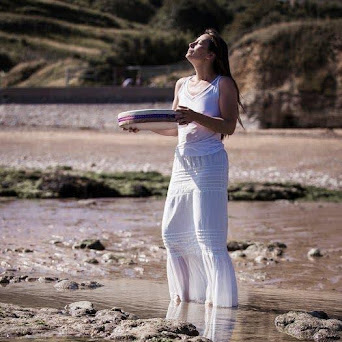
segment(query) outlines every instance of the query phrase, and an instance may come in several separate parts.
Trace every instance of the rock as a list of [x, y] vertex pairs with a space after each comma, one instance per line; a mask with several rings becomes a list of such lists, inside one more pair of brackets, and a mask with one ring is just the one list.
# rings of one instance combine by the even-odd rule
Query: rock
[[274, 242], [270, 242], [268, 245], [268, 247], [269, 249], [274, 248], [279, 248], [283, 249], [288, 247], [287, 246], [286, 244], [281, 242], [276, 241]]
[[63, 244], [63, 241], [57, 239], [53, 239], [48, 242], [55, 245]]
[[68, 280], [60, 280], [62, 281], [58, 281], [54, 286], [57, 290], [75, 290], [79, 288], [79, 284], [77, 282]]
[[57, 170], [53, 173], [47, 173], [42, 175], [38, 190], [40, 190], [47, 193], [52, 194], [52, 197], [67, 198], [73, 197], [74, 198], [86, 198], [109, 197], [117, 197], [121, 195], [117, 190], [113, 189], [108, 186], [103, 182], [92, 179], [88, 179], [82, 176], [69, 174], [62, 170]]
[[80, 302], [75, 302], [67, 305], [65, 306], [65, 310], [72, 316], [80, 317], [81, 316], [90, 315], [94, 315], [96, 314], [96, 310], [94, 308], [92, 303], [88, 301], [78, 301]]
[[53, 282], [58, 281], [58, 278], [56, 277], [39, 277], [38, 280], [39, 282], [44, 283]]
[[267, 258], [261, 255], [257, 256], [254, 260], [256, 261], [254, 262], [261, 263], [267, 261]]
[[25, 308], [10, 304], [0, 303], [0, 316], [1, 320], [0, 329], [0, 339], [17, 338], [15, 337], [34, 338], [61, 337], [102, 339], [122, 339], [126, 340], [155, 341], [167, 342], [173, 340], [178, 340], [198, 342], [202, 341], [205, 342], [211, 340], [198, 336], [198, 332], [192, 324], [176, 320], [168, 320], [159, 318], [153, 319], [139, 319], [134, 315], [116, 307], [97, 311], [91, 302], [87, 301], [81, 301], [69, 304], [65, 306], [64, 310], [45, 308]]
[[68, 290], [87, 289], [93, 289], [98, 287], [102, 287], [103, 285], [95, 281], [86, 281], [79, 283], [69, 280], [65, 279], [56, 283], [54, 286], [57, 290]]
[[0, 284], [8, 284], [10, 283], [10, 279], [8, 275], [7, 277], [5, 274], [5, 276], [1, 276], [0, 279]]
[[312, 311], [308, 313], [314, 317], [324, 319], [329, 319], [328, 315], [323, 311]]
[[80, 283], [79, 284], [79, 288], [82, 289], [91, 289], [104, 286], [104, 285], [101, 284], [95, 281], [85, 281]]
[[38, 278], [36, 277], [28, 277], [24, 280], [27, 282], [33, 282], [38, 280]]
[[176, 320], [168, 320], [160, 318], [154, 318], [150, 319], [146, 319], [130, 320], [122, 321], [120, 325], [116, 327], [110, 336], [111, 339], [126, 340], [139, 340], [144, 341], [152, 339], [182, 339], [182, 335], [193, 336], [198, 336], [198, 332], [193, 324], [180, 321]]
[[15, 252], [22, 253], [33, 253], [33, 250], [28, 248], [23, 248], [22, 247], [14, 249]]
[[[290, 49], [295, 55], [296, 66], [292, 71], [284, 72], [283, 63], [287, 63], [286, 58], [281, 60], [275, 57], [274, 51], [280, 51], [283, 41], [278, 38], [281, 37], [289, 42], [290, 36], [295, 35], [298, 42], [302, 39], [299, 32], [304, 32], [303, 26], [309, 24], [302, 22], [294, 31], [287, 26], [281, 27], [281, 25], [269, 27], [267, 45], [257, 37], [240, 40], [230, 55], [230, 63], [234, 71], [234, 76], [239, 83], [240, 90], [244, 95], [247, 115], [255, 118], [261, 128], [275, 128], [286, 127], [290, 128], [341, 127], [342, 117], [336, 113], [341, 113], [341, 102], [339, 94], [341, 94], [340, 73], [341, 50], [337, 48], [335, 58], [327, 57], [327, 63], [319, 63], [311, 68], [316, 72], [309, 71], [304, 67], [305, 59], [301, 60], [305, 55], [305, 51], [315, 44], [313, 38], [306, 39], [305, 43]], [[335, 46], [338, 35], [328, 33], [328, 24], [326, 24], [327, 36], [321, 39], [331, 46]], [[320, 23], [312, 23], [307, 29], [313, 34]], [[277, 68], [274, 68], [274, 61], [277, 60]], [[245, 75], [248, 69], [248, 80]], [[337, 27], [331, 31], [336, 31]]]
[[318, 332], [313, 335], [313, 340], [319, 342], [326, 342], [340, 339], [340, 336], [336, 333], [332, 333], [325, 329], [320, 329]]
[[112, 307], [114, 308], [108, 310], [108, 309], [101, 310], [96, 313], [96, 318], [100, 323], [104, 324], [109, 323], [113, 323], [113, 321], [118, 324], [121, 320], [132, 319], [139, 319], [136, 315], [126, 312], [119, 308], [115, 307]]
[[99, 264], [99, 261], [95, 258], [88, 258], [90, 259], [85, 259], [84, 261], [85, 263], [94, 264]]
[[102, 255], [102, 257], [105, 262], [112, 261], [112, 260], [116, 262], [120, 261], [119, 260], [119, 257], [116, 256], [112, 253], [106, 253]]
[[19, 276], [11, 276], [10, 283], [18, 283], [22, 281], [23, 279]]
[[238, 241], [232, 240], [227, 243], [227, 247], [228, 251], [231, 251], [244, 250], [254, 242], [248, 241]]
[[85, 248], [97, 250], [104, 250], [105, 248], [101, 242], [97, 239], [87, 239], [85, 240], [84, 240], [79, 243], [75, 243], [73, 246], [74, 249], [85, 249]]
[[[271, 242], [266, 245], [264, 243], [248, 241], [233, 241], [228, 242], [227, 247], [228, 251], [234, 252], [229, 255], [234, 258], [247, 257], [256, 261], [259, 262], [264, 259], [268, 260], [276, 258], [283, 254], [283, 249], [287, 248], [286, 244], [281, 242], [275, 241], [276, 242]], [[258, 258], [259, 254], [261, 256]]]
[[237, 250], [235, 251], [230, 253], [230, 256], [235, 259], [236, 258], [245, 258], [246, 256], [246, 255], [243, 251], [239, 250]]
[[320, 250], [321, 249], [315, 248], [311, 248], [307, 254], [307, 255], [309, 258], [312, 257], [310, 258], [315, 257], [322, 257], [323, 255]]
[[229, 200], [248, 200], [271, 201], [283, 199], [290, 200], [294, 200], [298, 198], [304, 197], [306, 193], [306, 189], [301, 184], [293, 183], [293, 184], [274, 182], [266, 182], [262, 183], [250, 182], [246, 182], [242, 183], [234, 184], [229, 187], [228, 192]]
[[244, 252], [247, 258], [250, 259], [257, 261], [255, 262], [270, 261], [274, 261], [278, 259], [279, 259], [279, 257], [283, 255], [283, 249], [286, 248], [286, 245], [282, 243], [278, 242], [274, 242], [266, 244], [264, 243], [258, 242], [254, 242], [245, 249]]
[[338, 339], [342, 336], [342, 321], [335, 319], [330, 319], [326, 313], [321, 311], [305, 312], [295, 311], [291, 311], [285, 314], [275, 317], [275, 324], [278, 331], [282, 332], [301, 340], [305, 339], [310, 340], [318, 341], [320, 342]]

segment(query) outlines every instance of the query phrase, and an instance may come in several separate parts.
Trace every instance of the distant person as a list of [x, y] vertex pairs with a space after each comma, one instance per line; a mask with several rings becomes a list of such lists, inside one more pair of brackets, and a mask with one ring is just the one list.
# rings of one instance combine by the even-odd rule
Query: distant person
[[[171, 178], [166, 198], [162, 222], [162, 238], [167, 251], [167, 273], [170, 297], [175, 302], [192, 302], [203, 303], [217, 307], [231, 307], [238, 306], [238, 290], [234, 268], [227, 250], [228, 218], [228, 197], [227, 193], [229, 164], [228, 155], [224, 148], [223, 139], [225, 135], [233, 135], [238, 120], [243, 127], [240, 117], [238, 105], [242, 106], [237, 85], [230, 72], [227, 44], [214, 29], [208, 29], [191, 44], [185, 56], [195, 69], [195, 75], [181, 78], [176, 82], [173, 109], [180, 113], [175, 115], [178, 122], [178, 129], [160, 130], [152, 130], [159, 134], [169, 136], [178, 136], [178, 144], [175, 151]], [[129, 130], [133, 132], [138, 132], [137, 128]]]
[[135, 80], [135, 86], [142, 86], [142, 78], [140, 73], [138, 73]]
[[122, 83], [123, 84], [120, 86], [124, 87], [128, 87], [133, 86], [133, 82], [134, 82], [133, 78], [126, 78]]

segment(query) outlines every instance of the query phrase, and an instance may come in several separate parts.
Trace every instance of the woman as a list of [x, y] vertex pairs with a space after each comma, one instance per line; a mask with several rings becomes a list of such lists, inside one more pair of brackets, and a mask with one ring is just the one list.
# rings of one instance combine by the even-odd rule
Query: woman
[[176, 83], [172, 109], [177, 110], [176, 118], [179, 124], [177, 129], [153, 131], [162, 135], [178, 136], [178, 144], [175, 151], [173, 167], [162, 219], [162, 236], [167, 252], [167, 273], [170, 296], [175, 302], [194, 302], [211, 304], [216, 307], [232, 307], [238, 305], [238, 295], [235, 272], [227, 250], [228, 217], [227, 204], [228, 172], [229, 160], [222, 141], [225, 135], [233, 135], [238, 119], [242, 126], [239, 116], [238, 103], [242, 106], [238, 88], [230, 73], [227, 45], [215, 30], [209, 29], [190, 44], [186, 57], [195, 69], [196, 75], [179, 79]]

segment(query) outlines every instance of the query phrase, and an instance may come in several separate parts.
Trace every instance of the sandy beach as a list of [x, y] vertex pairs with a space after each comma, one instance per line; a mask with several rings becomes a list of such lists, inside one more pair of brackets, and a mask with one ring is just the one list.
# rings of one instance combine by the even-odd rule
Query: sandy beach
[[[22, 127], [24, 128], [3, 127], [0, 131], [0, 166], [22, 167], [46, 169], [46, 167], [59, 165], [70, 166], [77, 170], [108, 171], [146, 171], [155, 170], [167, 175], [171, 174], [174, 150], [177, 143], [177, 137], [168, 137], [142, 131], [138, 133], [118, 132], [90, 130]], [[223, 141], [229, 158], [229, 179], [232, 183], [240, 181], [291, 181], [309, 185], [314, 185], [334, 189], [342, 189], [342, 130], [336, 130], [332, 132], [322, 129], [302, 130], [280, 129], [274, 130], [253, 130], [245, 132], [239, 131]]]
[[[229, 220], [228, 248], [236, 270], [240, 292], [240, 307], [235, 311], [208, 311], [194, 303], [174, 307], [169, 303], [166, 274], [166, 252], [161, 240], [160, 227], [164, 200], [151, 198], [65, 199], [33, 200], [2, 198], [0, 202], [0, 276], [2, 285], [0, 292], [2, 309], [8, 312], [8, 325], [13, 324], [13, 336], [18, 336], [18, 330], [9, 317], [20, 310], [11, 304], [31, 307], [32, 315], [38, 315], [35, 308], [60, 308], [77, 300], [89, 300], [102, 310], [118, 306], [142, 318], [154, 317], [184, 319], [196, 325], [200, 334], [216, 342], [269, 341], [294, 341], [291, 337], [279, 333], [274, 326], [275, 316], [290, 310], [324, 310], [333, 318], [341, 317], [341, 241], [339, 232], [342, 220], [340, 203], [316, 202], [301, 203], [296, 201], [281, 200], [265, 202], [231, 201], [228, 206]], [[68, 115], [63, 115], [63, 107], [56, 107], [57, 113], [48, 117], [44, 111], [35, 117], [30, 111], [28, 118], [19, 113], [34, 107], [6, 106], [0, 109], [0, 165], [4, 167], [44, 169], [59, 166], [68, 166], [75, 170], [108, 171], [157, 171], [170, 176], [177, 139], [143, 131], [136, 134], [121, 131], [112, 121], [111, 108], [97, 107], [102, 114], [92, 118], [90, 106], [78, 124], [72, 124]], [[244, 132], [239, 126], [235, 134], [224, 141], [229, 160], [229, 183], [244, 181], [288, 181], [334, 189], [342, 189], [342, 129], [276, 129], [262, 130], [250, 124]], [[56, 285], [65, 281], [79, 283], [93, 281], [104, 285], [98, 288], [57, 291]], [[83, 239], [100, 240], [105, 250], [78, 247]], [[311, 249], [319, 249], [322, 256], [314, 257], [307, 255]], [[24, 316], [22, 323], [31, 327]], [[109, 123], [101, 128], [100, 121]], [[35, 107], [36, 115], [42, 107]]]

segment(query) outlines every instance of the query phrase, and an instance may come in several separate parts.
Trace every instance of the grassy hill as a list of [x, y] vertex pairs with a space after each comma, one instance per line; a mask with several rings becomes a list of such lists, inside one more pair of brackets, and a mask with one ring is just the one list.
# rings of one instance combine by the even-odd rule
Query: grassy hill
[[[93, 79], [88, 79], [83, 71], [76, 72], [70, 85], [99, 84], [105, 85], [113, 84], [113, 66], [170, 64], [183, 60], [189, 40], [193, 38], [206, 27], [217, 27], [230, 45], [238, 46], [254, 35], [253, 31], [273, 26], [269, 35], [274, 32], [274, 25], [281, 25], [300, 20], [304, 22], [314, 18], [328, 21], [342, 19], [342, 4], [338, 1], [297, 1], [293, 7], [288, 1], [268, 0], [218, 0], [209, 2], [204, 0], [22, 0], [0, 0], [0, 69], [7, 73], [2, 79], [2, 86], [64, 86], [65, 67], [73, 68], [90, 67], [93, 72]], [[330, 42], [340, 26], [327, 24], [325, 30], [306, 30], [305, 39], [299, 38], [304, 47], [308, 67], [321, 63], [321, 59], [328, 54], [326, 41]], [[275, 46], [274, 55], [268, 57], [267, 64], [281, 68], [288, 62], [281, 51], [288, 47], [286, 30], [282, 30], [282, 38], [269, 42]], [[160, 83], [173, 82], [177, 74], [159, 79]], [[319, 46], [318, 55], [312, 50], [315, 44]], [[291, 51], [292, 55], [302, 58], [302, 54]], [[117, 79], [119, 83], [125, 75], [121, 74]], [[312, 47], [305, 50], [307, 43]], [[310, 61], [310, 52], [313, 57]]]

